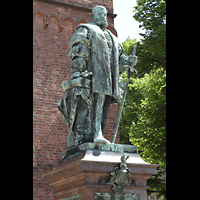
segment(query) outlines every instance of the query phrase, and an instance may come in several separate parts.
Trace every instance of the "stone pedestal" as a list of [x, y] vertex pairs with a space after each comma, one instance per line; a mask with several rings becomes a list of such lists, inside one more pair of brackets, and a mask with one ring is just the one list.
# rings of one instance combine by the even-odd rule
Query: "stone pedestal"
[[[45, 182], [54, 187], [54, 194], [55, 200], [111, 200], [115, 199], [124, 200], [147, 200], [147, 191], [148, 187], [145, 181], [154, 174], [156, 174], [158, 165], [148, 163], [142, 160], [140, 156], [137, 152], [137, 147], [133, 145], [123, 145], [86, 143], [75, 148], [63, 153], [63, 158], [52, 171], [44, 174], [44, 178]], [[111, 173], [115, 168], [120, 166], [122, 155], [129, 156], [129, 157], [126, 161], [127, 166], [130, 170], [131, 174], [129, 178], [130, 185], [125, 186], [119, 198], [114, 196], [115, 194], [112, 185], [105, 184], [111, 179]]]

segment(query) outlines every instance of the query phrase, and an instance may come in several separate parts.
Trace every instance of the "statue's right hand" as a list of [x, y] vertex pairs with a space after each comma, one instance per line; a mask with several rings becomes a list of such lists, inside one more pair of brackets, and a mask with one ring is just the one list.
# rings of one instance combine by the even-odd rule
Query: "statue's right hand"
[[81, 73], [79, 72], [75, 72], [72, 74], [72, 78], [77, 78], [81, 76]]
[[88, 72], [86, 69], [84, 72], [78, 72], [80, 71], [75, 72], [72, 74], [72, 78], [85, 77], [90, 76], [88, 75], [92, 75], [92, 72]]

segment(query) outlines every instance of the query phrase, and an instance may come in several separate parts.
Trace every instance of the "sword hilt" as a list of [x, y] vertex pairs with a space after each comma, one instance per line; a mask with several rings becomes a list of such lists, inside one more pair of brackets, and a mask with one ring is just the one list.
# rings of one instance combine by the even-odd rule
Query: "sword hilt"
[[136, 52], [137, 42], [134, 46], [133, 51], [131, 55], [129, 55], [128, 62], [128, 64], [130, 67], [131, 72], [135, 72], [133, 73], [137, 74], [137, 72], [134, 68], [133, 66], [135, 66], [137, 61], [137, 56], [135, 54]]

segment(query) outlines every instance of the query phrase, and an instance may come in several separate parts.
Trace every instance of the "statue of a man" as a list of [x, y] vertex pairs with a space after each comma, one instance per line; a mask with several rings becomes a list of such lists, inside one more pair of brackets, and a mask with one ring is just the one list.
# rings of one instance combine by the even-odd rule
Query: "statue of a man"
[[[104, 131], [109, 105], [113, 103], [118, 103], [120, 98], [119, 85], [119, 74], [125, 71], [128, 67], [127, 62], [128, 56], [124, 55], [122, 46], [118, 43], [118, 39], [106, 28], [108, 26], [107, 19], [107, 11], [105, 7], [101, 6], [95, 6], [92, 11], [92, 23], [82, 24], [78, 25], [75, 32], [70, 40], [69, 45], [70, 48], [69, 57], [71, 61], [72, 74], [72, 78], [81, 81], [90, 81], [89, 88], [87, 86], [77, 87], [70, 88], [70, 94], [73, 93], [73, 98], [70, 98], [67, 103], [64, 103], [66, 98], [70, 95], [68, 90], [64, 100], [62, 97], [63, 104], [60, 100], [58, 107], [62, 115], [65, 112], [65, 120], [67, 114], [71, 114], [72, 118], [68, 117], [68, 127], [70, 122], [72, 124], [71, 129], [72, 133], [78, 127], [80, 127], [85, 114], [90, 121], [84, 123], [91, 127], [91, 133], [93, 140], [92, 142], [111, 143], [104, 138]], [[74, 107], [73, 99], [77, 101], [76, 96], [86, 100], [82, 104], [86, 104], [85, 111], [81, 108], [85, 106], [83, 105], [78, 110], [78, 104]], [[73, 104], [65, 111], [65, 107], [69, 106], [68, 103]], [[75, 107], [77, 109], [73, 112], [69, 110]], [[135, 58], [134, 62], [136, 65], [137, 60]], [[77, 119], [80, 122], [76, 122]], [[81, 143], [78, 140], [77, 143]], [[79, 130], [79, 134], [81, 134]]]

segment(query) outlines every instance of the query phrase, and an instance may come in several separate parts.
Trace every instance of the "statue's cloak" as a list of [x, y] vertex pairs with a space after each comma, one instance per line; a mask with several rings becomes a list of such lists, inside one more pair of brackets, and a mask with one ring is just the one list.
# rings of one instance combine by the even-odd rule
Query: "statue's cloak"
[[[118, 47], [119, 49], [119, 44], [116, 37], [107, 29], [104, 31], [107, 31], [111, 37], [113, 45], [111, 55], [109, 54], [109, 50], [107, 42], [104, 33], [101, 28], [94, 23], [89, 23], [87, 24], [81, 24], [77, 26], [77, 29], [81, 27], [85, 27], [90, 31], [88, 32], [92, 35], [90, 51], [91, 55], [90, 54], [90, 59], [88, 62], [88, 71], [92, 71], [92, 92], [111, 96], [115, 99], [119, 99], [120, 95], [119, 90], [119, 52]], [[109, 57], [111, 56], [112, 58]]]

